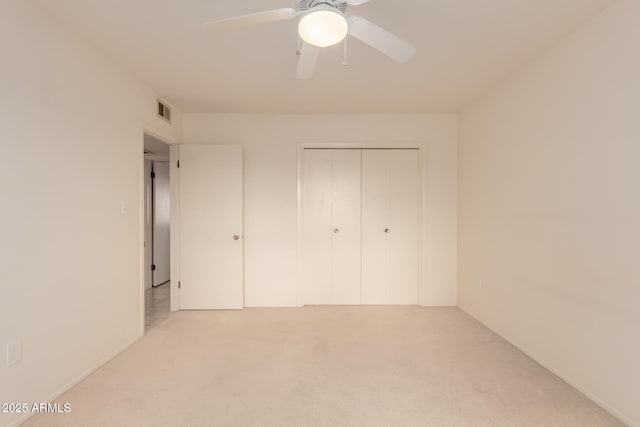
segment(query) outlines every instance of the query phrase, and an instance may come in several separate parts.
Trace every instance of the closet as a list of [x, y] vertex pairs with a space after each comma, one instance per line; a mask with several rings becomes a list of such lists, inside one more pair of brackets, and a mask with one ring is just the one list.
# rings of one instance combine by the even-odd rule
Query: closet
[[306, 305], [335, 305], [384, 304], [417, 305], [419, 297], [420, 263], [420, 211], [421, 189], [419, 150], [415, 149], [304, 149], [302, 168], [302, 249], [302, 302]]

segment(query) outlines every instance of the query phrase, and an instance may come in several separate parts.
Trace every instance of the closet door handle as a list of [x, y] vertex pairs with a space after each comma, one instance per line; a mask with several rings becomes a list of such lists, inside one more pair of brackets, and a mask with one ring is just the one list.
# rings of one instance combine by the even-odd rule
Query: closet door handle
[[390, 229], [388, 228], [387, 228], [383, 231], [387, 234], [391, 233], [390, 232]]
[[334, 228], [333, 233], [335, 234], [337, 234], [341, 231], [337, 228]]
[[236, 241], [240, 239], [240, 236], [236, 234], [236, 235], [233, 236], [233, 240], [237, 240]]

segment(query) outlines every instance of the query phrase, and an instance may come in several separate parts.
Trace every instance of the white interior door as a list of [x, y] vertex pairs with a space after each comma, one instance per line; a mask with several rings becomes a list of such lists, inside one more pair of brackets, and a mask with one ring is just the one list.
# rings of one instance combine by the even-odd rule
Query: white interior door
[[179, 217], [180, 249], [180, 301], [181, 309], [239, 309], [243, 307], [243, 213], [242, 152], [240, 146], [218, 146], [184, 145], [179, 148], [180, 167], [179, 172], [179, 181], [180, 213]]
[[420, 249], [420, 166], [418, 150], [363, 150], [362, 157], [362, 304], [400, 304], [413, 305], [419, 303]]
[[157, 286], [170, 280], [170, 193], [169, 166], [168, 162], [164, 162], [154, 161], [153, 166], [154, 175], [153, 184], [153, 263], [154, 268], [153, 273], [153, 285]]
[[152, 269], [153, 259], [153, 250], [152, 246], [153, 242], [152, 237], [153, 218], [152, 199], [152, 180], [151, 176], [152, 170], [152, 161], [145, 159], [144, 164], [144, 174], [145, 178], [144, 183], [144, 264], [144, 277], [145, 289], [151, 288], [153, 284], [153, 273]]
[[302, 204], [303, 242], [303, 303], [309, 305], [360, 305], [360, 259], [361, 235], [361, 150], [307, 149], [304, 151], [303, 168], [303, 200]]

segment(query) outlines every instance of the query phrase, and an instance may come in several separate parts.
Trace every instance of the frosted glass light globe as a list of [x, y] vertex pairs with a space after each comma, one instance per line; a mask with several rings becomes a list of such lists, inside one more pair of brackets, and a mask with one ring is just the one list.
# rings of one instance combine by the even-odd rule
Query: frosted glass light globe
[[323, 9], [311, 12], [304, 16], [299, 23], [299, 35], [308, 44], [320, 47], [326, 47], [334, 45], [340, 42], [346, 37], [348, 30], [348, 23], [344, 16], [338, 11], [331, 9]]

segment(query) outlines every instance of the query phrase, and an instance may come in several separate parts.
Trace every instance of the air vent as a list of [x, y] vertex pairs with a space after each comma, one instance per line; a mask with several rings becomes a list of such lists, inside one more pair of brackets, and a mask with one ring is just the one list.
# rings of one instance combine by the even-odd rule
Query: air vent
[[159, 116], [164, 119], [170, 123], [171, 121], [171, 108], [163, 102], [160, 100], [158, 100], [158, 116]]

